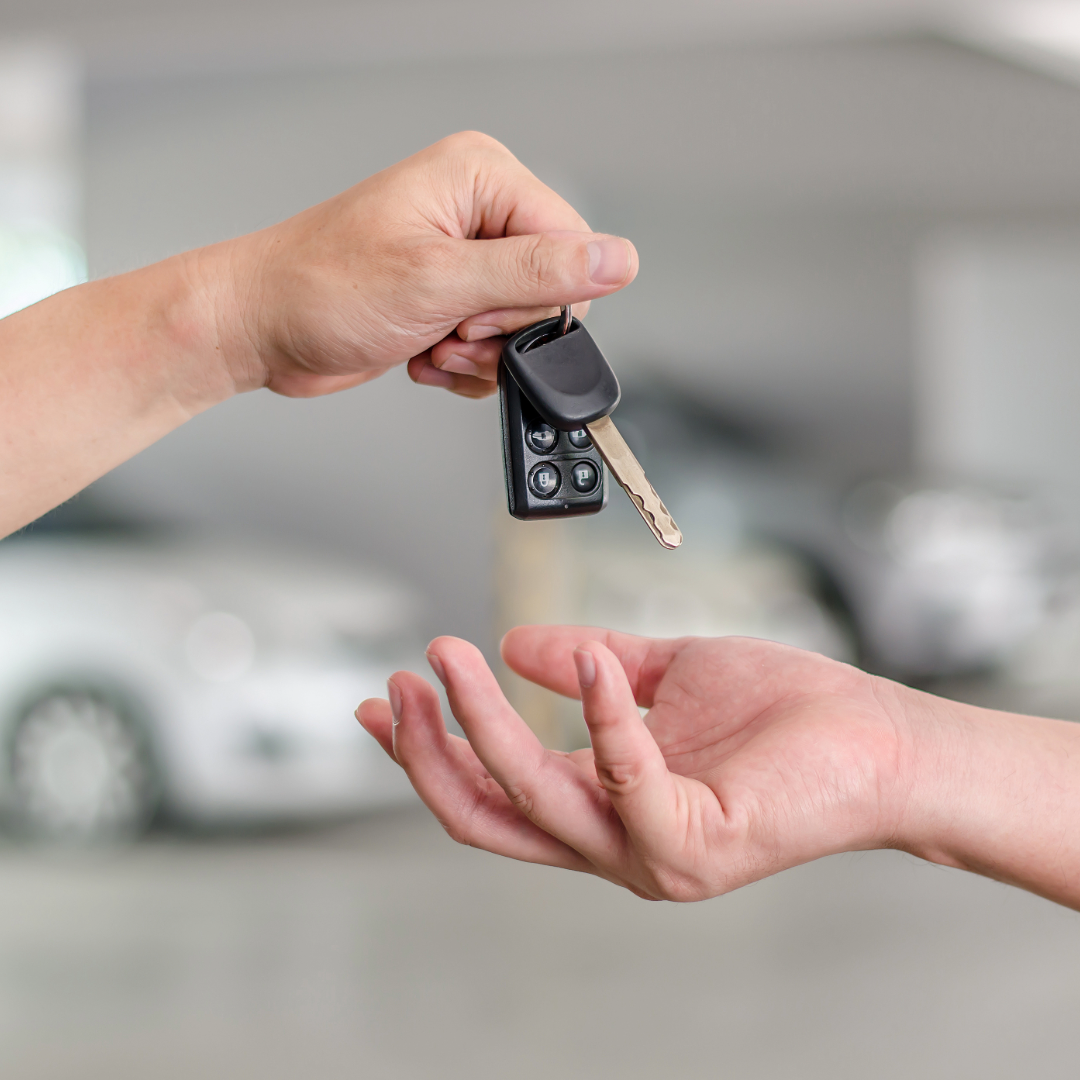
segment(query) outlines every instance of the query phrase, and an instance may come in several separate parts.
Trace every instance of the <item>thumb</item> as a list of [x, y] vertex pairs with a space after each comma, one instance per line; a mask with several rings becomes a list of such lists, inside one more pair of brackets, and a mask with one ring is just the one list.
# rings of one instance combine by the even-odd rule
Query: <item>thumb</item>
[[672, 849], [676, 801], [675, 782], [659, 747], [641, 717], [624, 670], [615, 655], [601, 643], [584, 642], [575, 650], [574, 657], [578, 672], [584, 717], [590, 733], [597, 776], [640, 854], [661, 853]]
[[632, 243], [620, 237], [580, 232], [547, 232], [483, 240], [453, 240], [450, 268], [455, 283], [447, 283], [457, 296], [461, 309], [470, 314], [505, 308], [549, 307], [589, 300], [608, 295], [630, 283], [637, 274], [638, 258]]

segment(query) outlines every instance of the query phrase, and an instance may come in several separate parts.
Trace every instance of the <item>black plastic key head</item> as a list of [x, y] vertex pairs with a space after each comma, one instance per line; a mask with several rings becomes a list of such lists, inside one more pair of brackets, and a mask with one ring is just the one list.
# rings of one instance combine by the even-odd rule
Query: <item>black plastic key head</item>
[[574, 318], [567, 333], [561, 334], [562, 318], [556, 317], [526, 327], [508, 340], [502, 354], [507, 370], [543, 419], [554, 428], [564, 431], [575, 431], [611, 413], [619, 403], [621, 393], [616, 376], [591, 336], [578, 319]]

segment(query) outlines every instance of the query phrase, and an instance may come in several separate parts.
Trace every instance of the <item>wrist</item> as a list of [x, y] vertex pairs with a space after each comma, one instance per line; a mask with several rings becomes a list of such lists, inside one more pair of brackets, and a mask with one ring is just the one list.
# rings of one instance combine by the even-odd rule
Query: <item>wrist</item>
[[986, 752], [980, 745], [985, 735], [975, 714], [981, 711], [905, 687], [898, 687], [903, 696], [908, 749], [903, 771], [904, 801], [895, 836], [897, 847], [940, 865], [961, 866], [963, 843], [960, 835], [968, 810], [964, 799], [974, 797], [971, 789], [976, 760]]
[[1080, 725], [992, 711], [909, 691], [909, 718], [912, 746], [907, 802], [898, 834], [899, 847], [936, 864], [964, 869], [1021, 886], [1064, 903], [1080, 904], [1080, 831], [1074, 823], [1080, 819]]
[[193, 415], [236, 394], [265, 386], [267, 376], [257, 343], [245, 319], [240, 295], [237, 242], [231, 241], [189, 251], [147, 268], [144, 272], [159, 275], [161, 302], [160, 321], [175, 377], [171, 390], [179, 403]]

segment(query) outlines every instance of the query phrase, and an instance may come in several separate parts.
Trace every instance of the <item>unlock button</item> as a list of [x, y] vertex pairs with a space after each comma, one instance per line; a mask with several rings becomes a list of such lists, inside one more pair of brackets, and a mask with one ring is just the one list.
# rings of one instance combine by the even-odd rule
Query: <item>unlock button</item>
[[574, 463], [571, 474], [571, 483], [578, 492], [589, 493], [596, 488], [599, 476], [598, 471], [594, 464], [586, 459]]

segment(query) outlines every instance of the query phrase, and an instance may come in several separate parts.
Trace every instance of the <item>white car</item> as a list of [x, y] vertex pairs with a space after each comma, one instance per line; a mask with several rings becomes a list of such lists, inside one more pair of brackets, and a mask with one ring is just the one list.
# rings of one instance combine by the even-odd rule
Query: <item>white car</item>
[[137, 834], [157, 815], [206, 825], [340, 814], [413, 796], [402, 774], [352, 717], [364, 697], [385, 695], [385, 678], [396, 668], [426, 669], [416, 635], [418, 597], [392, 581], [299, 557], [199, 542], [30, 535], [0, 543], [0, 796], [7, 822], [28, 835], [86, 840]]

